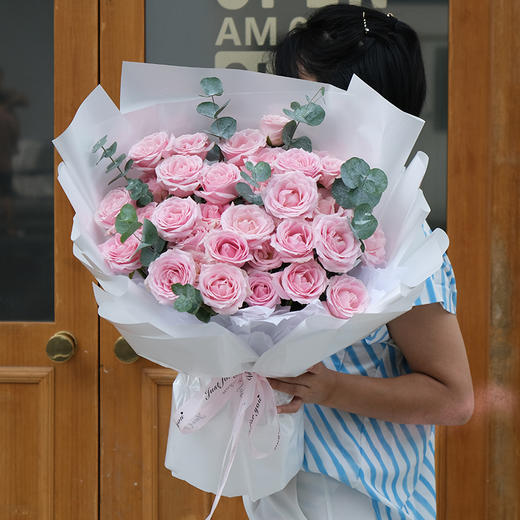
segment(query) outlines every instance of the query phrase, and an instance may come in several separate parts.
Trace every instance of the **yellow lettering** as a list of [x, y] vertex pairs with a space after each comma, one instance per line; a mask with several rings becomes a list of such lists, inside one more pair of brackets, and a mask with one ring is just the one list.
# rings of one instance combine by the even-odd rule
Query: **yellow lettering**
[[235, 46], [242, 46], [241, 41], [234, 21], [232, 17], [225, 17], [221, 26], [215, 45], [220, 47], [225, 40], [231, 40]]
[[319, 8], [328, 5], [334, 4], [338, 4], [340, 0], [307, 0], [307, 7], [312, 8]]
[[295, 28], [298, 24], [302, 24], [306, 22], [306, 18], [300, 16], [292, 19], [289, 26], [289, 30], [291, 30]]
[[245, 45], [249, 46], [252, 45], [252, 37], [253, 35], [257, 45], [259, 46], [263, 46], [269, 36], [269, 45], [274, 46], [276, 43], [276, 17], [268, 17], [266, 21], [261, 34], [255, 18], [253, 17], [245, 17]]
[[[371, 0], [372, 7], [377, 8], [387, 8], [388, 6], [388, 0]], [[362, 0], [349, 0], [349, 4], [352, 5], [362, 6]], [[308, 0], [308, 2], [311, 1], [316, 1], [314, 0]], [[337, 3], [339, 2], [335, 2], [333, 3]]]
[[240, 9], [245, 6], [248, 2], [248, 0], [218, 0], [218, 2], [221, 6], [222, 7], [229, 10], [236, 10]]

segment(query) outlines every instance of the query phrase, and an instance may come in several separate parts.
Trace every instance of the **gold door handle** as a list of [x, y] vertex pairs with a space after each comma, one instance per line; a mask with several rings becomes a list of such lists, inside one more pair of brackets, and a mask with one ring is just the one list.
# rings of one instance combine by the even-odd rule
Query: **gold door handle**
[[114, 343], [114, 353], [117, 358], [123, 363], [128, 364], [132, 363], [138, 360], [139, 356], [128, 343], [124, 338], [120, 336]]
[[70, 332], [64, 331], [60, 331], [53, 335], [47, 342], [46, 351], [48, 357], [54, 362], [60, 363], [68, 361], [75, 354], [77, 345], [75, 337]]

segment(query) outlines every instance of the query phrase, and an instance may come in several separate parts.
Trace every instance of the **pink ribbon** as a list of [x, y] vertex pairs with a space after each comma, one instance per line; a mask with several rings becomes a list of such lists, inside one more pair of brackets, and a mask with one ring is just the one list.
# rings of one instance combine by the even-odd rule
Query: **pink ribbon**
[[[188, 433], [199, 430], [221, 411], [230, 400], [236, 411], [229, 441], [226, 448], [221, 468], [217, 492], [210, 512], [205, 520], [210, 520], [218, 504], [229, 475], [237, 451], [240, 434], [245, 424], [248, 429], [248, 437], [253, 456], [258, 459], [266, 457], [278, 448], [280, 437], [280, 429], [277, 413], [274, 393], [266, 378], [252, 372], [245, 372], [232, 377], [225, 377], [212, 379], [208, 386], [200, 393], [193, 397], [177, 410], [174, 417], [175, 422], [180, 431]], [[262, 438], [268, 440], [261, 446], [257, 445], [254, 433], [260, 427], [262, 431]]]

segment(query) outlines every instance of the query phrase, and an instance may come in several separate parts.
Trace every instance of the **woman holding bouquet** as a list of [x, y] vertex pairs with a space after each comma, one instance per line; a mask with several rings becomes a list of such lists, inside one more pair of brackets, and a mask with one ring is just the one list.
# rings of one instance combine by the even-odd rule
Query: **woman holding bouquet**
[[[294, 413], [304, 405], [305, 425], [305, 455], [302, 471], [280, 492], [255, 502], [245, 498], [244, 502], [250, 519], [319, 520], [334, 519], [435, 519], [434, 424], [456, 425], [468, 422], [473, 410], [473, 388], [464, 344], [456, 317], [456, 286], [452, 268], [446, 255], [444, 264], [426, 283], [422, 293], [411, 310], [357, 343], [332, 356], [299, 377], [270, 380], [272, 388], [295, 396], [290, 403], [279, 407], [279, 413]], [[346, 89], [354, 73], [395, 105], [408, 113], [419, 116], [425, 97], [426, 85], [420, 46], [416, 33], [407, 25], [393, 17], [374, 10], [348, 5], [333, 5], [315, 11], [306, 24], [291, 31], [277, 47], [274, 58], [275, 74], [325, 82]]]

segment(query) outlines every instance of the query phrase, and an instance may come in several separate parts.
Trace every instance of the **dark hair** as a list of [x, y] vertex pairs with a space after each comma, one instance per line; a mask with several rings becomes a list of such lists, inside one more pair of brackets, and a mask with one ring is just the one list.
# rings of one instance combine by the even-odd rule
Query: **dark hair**
[[305, 24], [297, 26], [286, 35], [275, 48], [273, 58], [273, 70], [276, 75], [299, 77], [304, 74], [314, 77], [317, 81], [329, 83], [343, 89], [347, 88], [354, 73], [392, 103], [408, 113], [419, 115], [423, 106], [426, 92], [426, 81], [420, 45], [416, 32], [409, 26], [394, 17], [375, 10], [346, 4], [326, 6], [313, 12]]

